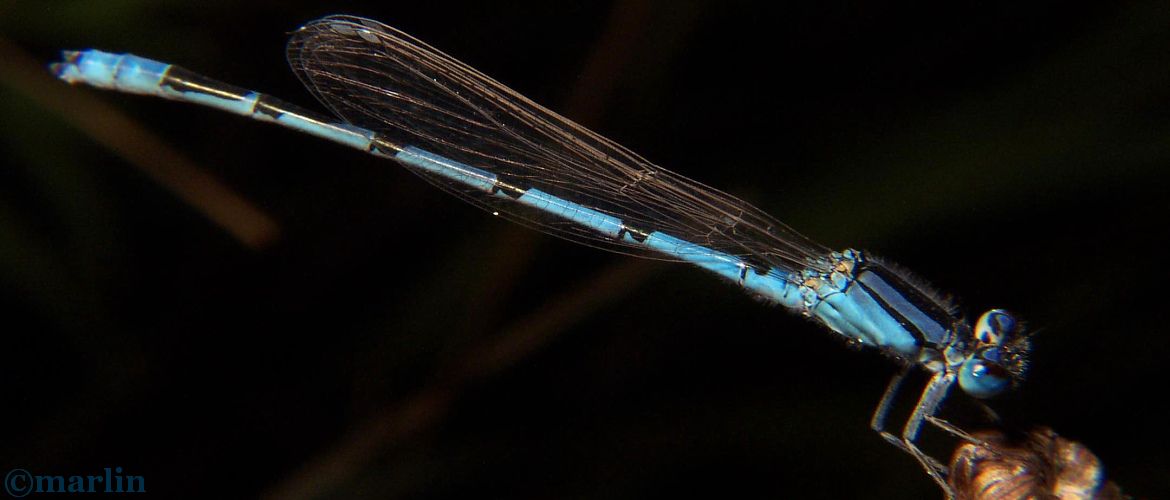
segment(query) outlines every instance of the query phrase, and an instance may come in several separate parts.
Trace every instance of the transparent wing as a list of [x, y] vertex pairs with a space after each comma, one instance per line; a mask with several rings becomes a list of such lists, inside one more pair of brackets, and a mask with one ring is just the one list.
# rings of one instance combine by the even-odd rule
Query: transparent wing
[[[491, 172], [519, 187], [531, 187], [619, 218], [629, 227], [666, 233], [759, 264], [787, 269], [815, 266], [828, 251], [744, 201], [654, 165], [633, 152], [537, 104], [474, 69], [389, 26], [367, 19], [349, 16], [331, 16], [311, 22], [294, 33], [288, 45], [288, 61], [300, 79], [322, 103], [351, 124], [375, 131], [398, 144], [411, 145]], [[526, 225], [572, 241], [622, 253], [665, 260], [669, 257], [606, 237], [584, 227], [416, 169], [410, 169], [437, 186], [480, 207]]]

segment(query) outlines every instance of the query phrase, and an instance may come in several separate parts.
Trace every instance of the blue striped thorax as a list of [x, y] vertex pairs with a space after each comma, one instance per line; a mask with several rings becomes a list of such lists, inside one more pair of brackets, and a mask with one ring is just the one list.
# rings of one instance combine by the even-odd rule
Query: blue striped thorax
[[856, 250], [831, 253], [831, 271], [826, 273], [807, 269], [801, 273], [800, 289], [805, 315], [815, 318], [853, 343], [875, 347], [906, 363], [916, 363], [935, 373], [948, 372], [957, 373], [960, 385], [965, 392], [980, 398], [990, 397], [1002, 391], [1023, 374], [1028, 343], [1026, 338], [1019, 338], [1018, 323], [1008, 312], [996, 309], [983, 313], [973, 329], [950, 300], [942, 298], [906, 273]]

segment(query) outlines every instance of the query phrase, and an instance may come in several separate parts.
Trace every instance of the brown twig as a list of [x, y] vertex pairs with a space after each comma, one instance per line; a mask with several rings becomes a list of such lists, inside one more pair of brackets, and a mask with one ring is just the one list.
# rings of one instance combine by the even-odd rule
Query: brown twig
[[1125, 498], [1116, 484], [1106, 479], [1102, 463], [1089, 449], [1082, 444], [1057, 435], [1051, 428], [1038, 427], [1021, 436], [1011, 437], [998, 430], [985, 430], [974, 433], [973, 437], [982, 440], [984, 444], [965, 442], [957, 448], [952, 458], [948, 480], [958, 500], [985, 500], [1058, 498], [1063, 500], [1086, 499], [1111, 500]]

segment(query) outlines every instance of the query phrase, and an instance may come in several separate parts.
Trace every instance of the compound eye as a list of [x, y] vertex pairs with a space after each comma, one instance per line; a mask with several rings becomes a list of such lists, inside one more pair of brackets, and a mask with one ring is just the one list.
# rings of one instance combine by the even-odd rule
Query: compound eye
[[977, 342], [984, 345], [1000, 345], [1007, 336], [1014, 332], [1017, 323], [1014, 317], [1006, 311], [1001, 309], [994, 309], [983, 313], [977, 321], [974, 328], [974, 337]]
[[959, 376], [960, 387], [969, 394], [977, 398], [987, 398], [992, 397], [1002, 392], [1011, 385], [1011, 376], [1003, 367], [991, 360], [998, 359], [998, 350], [992, 348], [981, 352], [965, 361], [960, 369]]

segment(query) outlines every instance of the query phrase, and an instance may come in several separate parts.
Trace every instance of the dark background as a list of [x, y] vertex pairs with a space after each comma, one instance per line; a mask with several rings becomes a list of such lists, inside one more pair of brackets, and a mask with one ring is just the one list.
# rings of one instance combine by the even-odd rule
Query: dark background
[[[625, 1], [621, 2], [317, 2], [281, 0], [240, 3], [213, 1], [0, 2], [0, 419], [0, 466], [48, 474], [91, 474], [115, 465], [145, 477], [149, 491], [163, 497], [380, 498], [669, 498], [678, 496], [936, 498], [939, 492], [915, 463], [868, 431], [868, 418], [894, 368], [878, 354], [850, 350], [816, 325], [754, 300], [698, 270], [608, 254], [515, 227], [433, 189], [394, 164], [296, 133], [189, 105], [65, 86], [42, 70], [59, 49], [96, 47], [164, 60], [318, 109], [283, 62], [285, 33], [325, 13], [357, 13], [395, 25], [673, 170], [744, 197], [827, 246], [865, 248], [900, 263], [960, 298], [969, 314], [1004, 306], [1021, 314], [1037, 334], [1031, 374], [1021, 389], [992, 404], [1013, 425], [1045, 424], [1093, 448], [1122, 487], [1142, 497], [1170, 497], [1163, 394], [1168, 340], [1164, 301], [1167, 167], [1170, 163], [1170, 7], [1164, 2], [947, 2], [943, 8], [864, 2]], [[945, 456], [948, 441], [930, 433], [926, 441]], [[955, 394], [950, 409], [961, 417], [971, 409]]]

